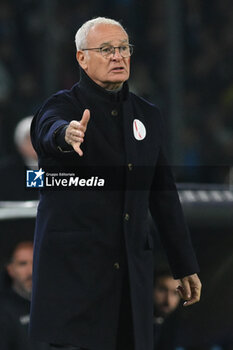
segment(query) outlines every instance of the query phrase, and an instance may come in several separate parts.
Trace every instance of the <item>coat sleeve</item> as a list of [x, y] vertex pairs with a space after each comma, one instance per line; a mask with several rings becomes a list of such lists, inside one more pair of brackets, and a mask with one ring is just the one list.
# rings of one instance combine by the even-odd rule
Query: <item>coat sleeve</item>
[[[31, 129], [31, 138], [33, 146], [39, 155], [43, 154], [50, 155], [63, 153], [63, 148], [65, 152], [74, 152], [72, 147], [66, 147], [64, 148], [65, 142], [61, 142], [61, 135], [64, 135], [64, 130], [71, 120], [74, 119], [78, 120], [81, 119], [81, 111], [76, 111], [71, 101], [67, 98], [58, 94], [48, 99], [35, 115], [32, 122]], [[60, 146], [59, 141], [61, 144]]]
[[191, 239], [188, 228], [185, 221], [181, 204], [179, 198], [171, 168], [168, 164], [162, 145], [161, 146], [155, 171], [149, 199], [149, 206], [152, 218], [154, 219], [158, 229], [161, 241], [165, 249], [168, 259], [174, 278], [179, 278], [199, 272], [199, 268], [194, 250], [191, 241]]

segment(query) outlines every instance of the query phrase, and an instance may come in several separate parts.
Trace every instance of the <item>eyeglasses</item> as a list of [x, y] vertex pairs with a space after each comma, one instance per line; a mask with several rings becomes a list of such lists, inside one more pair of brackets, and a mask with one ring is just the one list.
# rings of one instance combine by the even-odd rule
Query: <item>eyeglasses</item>
[[90, 48], [82, 49], [82, 51], [95, 50], [101, 53], [103, 57], [108, 58], [109, 58], [111, 54], [115, 55], [115, 50], [118, 49], [121, 56], [124, 58], [131, 56], [133, 52], [133, 45], [129, 44], [125, 45], [123, 45], [116, 47], [110, 45], [97, 48]]

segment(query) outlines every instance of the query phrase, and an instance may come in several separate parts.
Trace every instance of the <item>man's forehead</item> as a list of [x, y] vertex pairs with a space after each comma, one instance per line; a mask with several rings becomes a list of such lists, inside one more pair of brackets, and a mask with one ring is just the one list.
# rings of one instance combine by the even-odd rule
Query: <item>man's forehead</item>
[[94, 44], [94, 42], [97, 46], [103, 44], [110, 44], [114, 42], [114, 41], [118, 41], [119, 43], [124, 42], [128, 42], [128, 36], [124, 29], [117, 25], [107, 24], [98, 24], [89, 31], [87, 38], [88, 43]]
[[176, 288], [177, 284], [177, 281], [172, 278], [173, 277], [167, 276], [162, 276], [164, 277], [160, 277], [157, 282], [157, 284], [161, 286], [161, 285], [166, 286], [170, 286]]
[[24, 260], [24, 257], [29, 255], [33, 254], [33, 246], [31, 246], [27, 245], [29, 246], [24, 245], [26, 246], [21, 246], [16, 249], [13, 255], [13, 260], [18, 260], [23, 258]]

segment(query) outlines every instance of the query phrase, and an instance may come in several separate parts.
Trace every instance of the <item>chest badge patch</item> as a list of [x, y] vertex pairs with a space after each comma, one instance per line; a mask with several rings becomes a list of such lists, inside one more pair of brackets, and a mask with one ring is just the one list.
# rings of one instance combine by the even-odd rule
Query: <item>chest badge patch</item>
[[139, 141], [143, 140], [146, 136], [146, 129], [144, 125], [140, 120], [136, 119], [134, 119], [133, 124], [133, 131], [135, 139]]

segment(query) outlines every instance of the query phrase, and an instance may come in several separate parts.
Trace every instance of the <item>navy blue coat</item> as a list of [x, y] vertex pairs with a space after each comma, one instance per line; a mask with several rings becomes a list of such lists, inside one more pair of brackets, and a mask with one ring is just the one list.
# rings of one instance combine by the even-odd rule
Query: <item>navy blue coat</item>
[[[104, 167], [115, 165], [119, 167], [125, 165], [124, 172], [120, 171], [121, 183], [125, 186], [116, 190], [102, 190], [92, 191], [84, 190], [42, 191], [36, 221], [32, 302], [30, 331], [32, 336], [42, 341], [54, 343], [78, 345], [93, 350], [115, 350], [123, 276], [128, 268], [135, 346], [135, 350], [152, 350], [153, 344], [153, 239], [150, 235], [148, 224], [148, 209], [150, 210], [160, 232], [174, 276], [177, 278], [197, 272], [198, 267], [184, 220], [181, 207], [171, 172], [166, 162], [162, 149], [163, 124], [159, 110], [153, 105], [130, 92], [126, 82], [121, 91], [115, 94], [111, 94], [94, 83], [83, 71], [82, 78], [71, 90], [58, 92], [46, 101], [34, 118], [31, 132], [33, 144], [38, 154], [40, 167], [45, 169], [48, 165], [63, 168], [65, 163], [77, 170], [83, 165], [92, 165]], [[82, 147], [84, 154], [83, 158], [74, 152], [64, 152], [58, 147], [56, 134], [60, 129], [74, 119], [80, 120], [85, 108], [90, 109], [91, 116]], [[134, 180], [139, 166], [140, 182], [142, 187], [130, 188]], [[138, 121], [135, 130], [135, 119], [140, 120], [146, 128], [141, 130]], [[114, 121], [116, 117], [121, 118], [118, 125]]]

